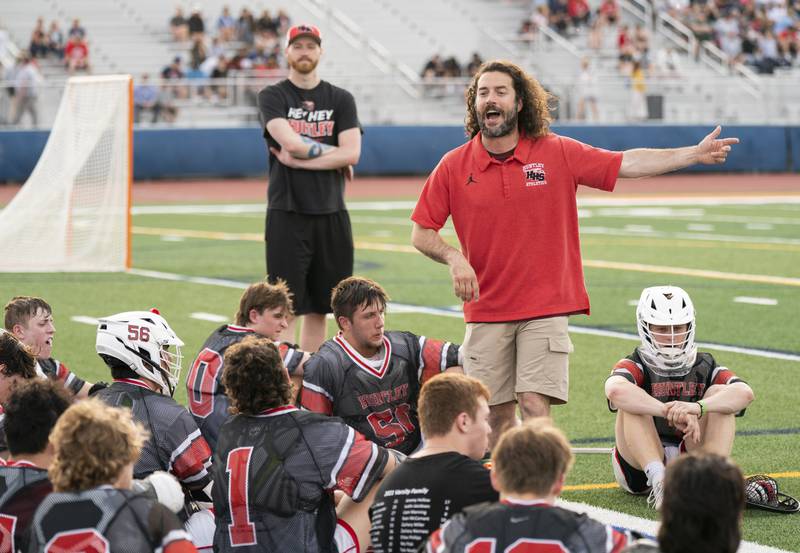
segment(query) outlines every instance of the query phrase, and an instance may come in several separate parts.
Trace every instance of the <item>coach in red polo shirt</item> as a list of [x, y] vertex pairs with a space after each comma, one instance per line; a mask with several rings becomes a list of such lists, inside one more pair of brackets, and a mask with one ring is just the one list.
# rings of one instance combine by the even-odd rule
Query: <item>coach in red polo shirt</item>
[[[497, 61], [485, 63], [474, 77], [467, 93], [466, 131], [472, 140], [446, 154], [428, 179], [413, 213], [413, 245], [427, 256], [449, 266], [456, 295], [463, 300], [466, 326], [464, 367], [467, 373], [482, 380], [493, 394], [490, 402], [493, 442], [515, 419], [515, 400], [519, 402], [523, 417], [547, 415], [551, 404], [567, 403], [568, 395], [568, 354], [572, 349], [567, 328], [569, 314], [589, 314], [589, 299], [584, 285], [575, 194], [578, 184], [612, 192], [617, 178], [651, 176], [683, 168], [696, 163], [723, 163], [737, 138], [718, 139], [719, 126], [696, 146], [673, 149], [637, 149], [620, 152], [605, 151], [550, 132], [549, 95], [538, 82], [511, 62]], [[447, 245], [438, 232], [451, 215], [462, 251]]]

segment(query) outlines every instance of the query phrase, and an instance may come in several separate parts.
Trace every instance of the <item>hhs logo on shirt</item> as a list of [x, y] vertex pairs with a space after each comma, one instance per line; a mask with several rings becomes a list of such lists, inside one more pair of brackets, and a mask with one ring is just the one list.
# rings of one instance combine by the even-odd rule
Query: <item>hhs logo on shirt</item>
[[543, 163], [530, 163], [523, 166], [522, 169], [525, 180], [525, 186], [530, 187], [546, 185], [546, 174]]

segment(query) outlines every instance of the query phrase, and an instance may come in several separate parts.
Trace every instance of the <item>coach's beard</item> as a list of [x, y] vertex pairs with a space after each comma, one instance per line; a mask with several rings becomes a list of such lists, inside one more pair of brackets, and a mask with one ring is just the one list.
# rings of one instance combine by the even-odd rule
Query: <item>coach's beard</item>
[[[518, 127], [518, 110], [515, 104], [511, 111], [507, 112], [501, 110], [495, 106], [487, 106], [479, 118], [479, 127], [483, 136], [489, 138], [496, 138], [508, 135]], [[498, 111], [503, 118], [503, 123], [495, 127], [488, 127], [486, 123], [486, 115], [488, 111]]]
[[318, 62], [307, 59], [302, 59], [297, 61], [290, 60], [289, 62], [290, 68], [297, 72], [302, 74], [306, 74], [310, 73], [316, 69]]

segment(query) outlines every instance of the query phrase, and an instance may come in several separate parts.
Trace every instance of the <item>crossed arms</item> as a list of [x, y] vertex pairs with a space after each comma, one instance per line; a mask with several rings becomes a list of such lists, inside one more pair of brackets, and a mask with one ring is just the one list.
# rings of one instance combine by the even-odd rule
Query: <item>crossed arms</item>
[[280, 150], [271, 147], [270, 151], [276, 156], [279, 162], [290, 168], [312, 170], [319, 170], [342, 169], [357, 164], [360, 156], [361, 146], [361, 131], [357, 127], [345, 130], [338, 134], [339, 147], [320, 143], [312, 139], [302, 136], [293, 130], [286, 119], [277, 118], [269, 121], [266, 126], [267, 131], [281, 146]]

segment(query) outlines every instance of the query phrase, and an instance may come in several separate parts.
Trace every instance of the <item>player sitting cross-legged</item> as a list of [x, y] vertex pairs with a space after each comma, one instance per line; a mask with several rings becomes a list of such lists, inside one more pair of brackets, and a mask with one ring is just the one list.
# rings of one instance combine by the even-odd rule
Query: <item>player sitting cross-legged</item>
[[718, 365], [711, 354], [697, 351], [695, 344], [695, 312], [691, 299], [683, 289], [673, 286], [660, 286], [643, 289], [636, 311], [637, 326], [642, 343], [629, 356], [619, 361], [606, 381], [605, 390], [610, 409], [617, 412], [615, 429], [616, 445], [612, 452], [612, 465], [616, 479], [622, 489], [633, 494], [651, 493], [647, 503], [659, 509], [663, 496], [663, 481], [666, 462], [682, 451], [699, 450], [724, 456], [730, 456], [735, 434], [735, 415], [743, 411], [755, 397], [751, 388], [726, 367]]
[[[220, 325], [208, 338], [191, 366], [186, 382], [188, 406], [200, 430], [212, 449], [216, 447], [220, 427], [228, 417], [229, 401], [222, 383], [224, 353], [227, 348], [248, 336], [259, 335], [275, 341], [288, 325], [288, 319], [292, 314], [292, 301], [290, 292], [283, 280], [274, 284], [259, 282], [250, 285], [241, 296], [238, 310], [235, 316], [235, 324]], [[302, 383], [303, 367], [309, 354], [286, 342], [276, 343], [296, 389], [299, 390]]]
[[[291, 404], [291, 382], [274, 343], [264, 338], [250, 336], [226, 350], [223, 381], [235, 413], [222, 425], [213, 468], [215, 484], [212, 492], [217, 523], [213, 550], [220, 552], [284, 552], [357, 553], [364, 550], [369, 541], [369, 520], [367, 511], [371, 503], [375, 484], [393, 469], [400, 455], [376, 445], [338, 419], [298, 409]], [[351, 497], [342, 499], [334, 510], [333, 491], [338, 489]]]
[[55, 492], [45, 498], [36, 511], [31, 527], [29, 552], [137, 552], [192, 553], [197, 551], [175, 515], [156, 501], [131, 490], [134, 465], [147, 438], [145, 428], [133, 421], [129, 410], [111, 407], [93, 398], [73, 405], [61, 415], [50, 436], [54, 451], [54, 458], [49, 472]]
[[415, 335], [410, 332], [384, 331], [384, 315], [388, 296], [379, 284], [366, 278], [350, 277], [341, 281], [333, 290], [331, 304], [340, 331], [338, 335], [324, 343], [316, 354], [306, 363], [302, 396], [302, 406], [312, 411], [341, 417], [347, 423], [378, 444], [410, 454], [419, 446], [421, 439], [418, 420], [417, 405], [420, 388], [429, 378], [451, 368], [461, 373], [461, 354], [459, 345]]

